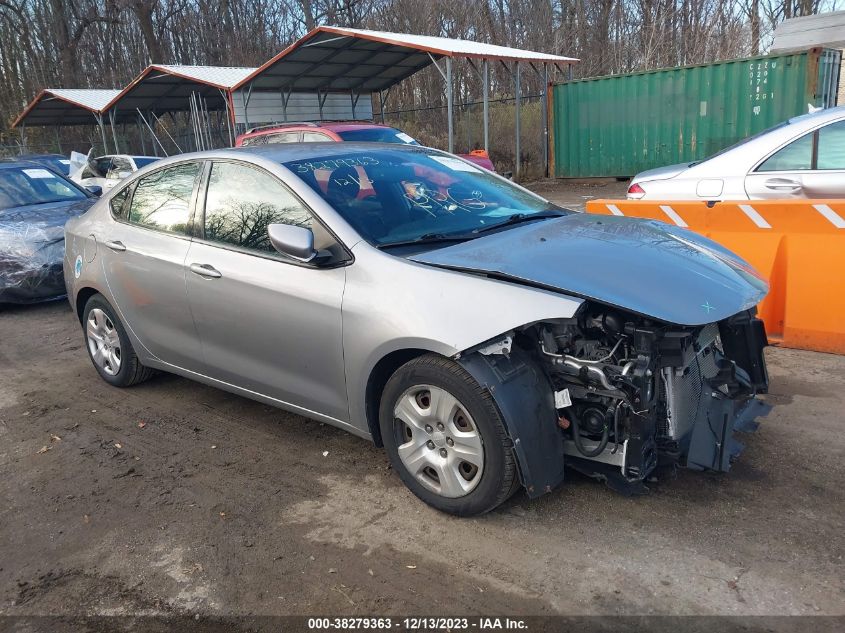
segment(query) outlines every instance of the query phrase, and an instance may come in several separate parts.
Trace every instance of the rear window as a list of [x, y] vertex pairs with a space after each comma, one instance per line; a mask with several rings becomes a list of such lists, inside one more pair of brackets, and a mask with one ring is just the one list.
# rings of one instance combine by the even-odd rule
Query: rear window
[[363, 128], [338, 132], [336, 133], [345, 141], [396, 143], [401, 144], [420, 145], [413, 137], [393, 128]]
[[0, 170], [0, 210], [23, 206], [45, 204], [86, 199], [85, 194], [54, 172], [44, 167], [33, 166], [20, 168], [10, 168]]

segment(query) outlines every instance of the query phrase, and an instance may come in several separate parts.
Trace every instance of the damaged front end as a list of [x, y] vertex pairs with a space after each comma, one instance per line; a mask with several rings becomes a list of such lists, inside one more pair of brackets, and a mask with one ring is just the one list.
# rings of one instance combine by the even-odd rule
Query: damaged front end
[[718, 322], [693, 327], [669, 325], [594, 303], [585, 303], [573, 318], [535, 323], [463, 354], [459, 360], [476, 379], [490, 390], [507, 422], [527, 490], [533, 497], [549, 490], [563, 479], [563, 463], [591, 477], [603, 479], [614, 489], [628, 494], [646, 491], [643, 483], [659, 465], [678, 465], [696, 470], [726, 471], [744, 446], [734, 438], [734, 432], [755, 430], [754, 418], [768, 413], [769, 407], [754, 396], [767, 392], [768, 380], [762, 349], [768, 344], [764, 327], [752, 308]]

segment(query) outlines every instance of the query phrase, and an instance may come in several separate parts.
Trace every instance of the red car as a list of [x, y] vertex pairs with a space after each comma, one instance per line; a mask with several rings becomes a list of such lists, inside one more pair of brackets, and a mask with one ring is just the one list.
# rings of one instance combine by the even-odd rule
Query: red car
[[[280, 143], [311, 142], [341, 142], [346, 141], [394, 143], [420, 145], [414, 138], [398, 129], [373, 123], [357, 122], [300, 122], [275, 125], [252, 129], [236, 138], [235, 147]], [[493, 164], [485, 150], [475, 150], [468, 154], [457, 154], [461, 157], [491, 171], [495, 171]]]

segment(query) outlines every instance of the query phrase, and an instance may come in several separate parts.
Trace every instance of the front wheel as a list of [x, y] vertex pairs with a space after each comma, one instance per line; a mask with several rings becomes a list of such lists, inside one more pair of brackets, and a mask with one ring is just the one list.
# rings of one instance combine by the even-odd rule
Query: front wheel
[[471, 516], [490, 511], [508, 498], [518, 485], [517, 467], [503, 421], [491, 396], [457, 363], [441, 356], [429, 354], [413, 360], [400, 367], [389, 380], [382, 395], [380, 411], [380, 427], [383, 441], [392, 465], [408, 488], [423, 501], [442, 511], [461, 516]]

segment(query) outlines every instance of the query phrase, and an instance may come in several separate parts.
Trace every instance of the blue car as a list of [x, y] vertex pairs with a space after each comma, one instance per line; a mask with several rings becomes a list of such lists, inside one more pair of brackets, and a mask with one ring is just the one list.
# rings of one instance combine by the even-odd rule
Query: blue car
[[95, 202], [96, 196], [38, 162], [14, 159], [0, 162], [0, 304], [37, 302], [62, 297], [66, 292], [62, 269], [64, 250], [64, 225], [68, 219], [82, 214]]
[[16, 157], [19, 160], [38, 163], [49, 168], [65, 177], [69, 177], [70, 161], [68, 157], [61, 154], [29, 154]]

